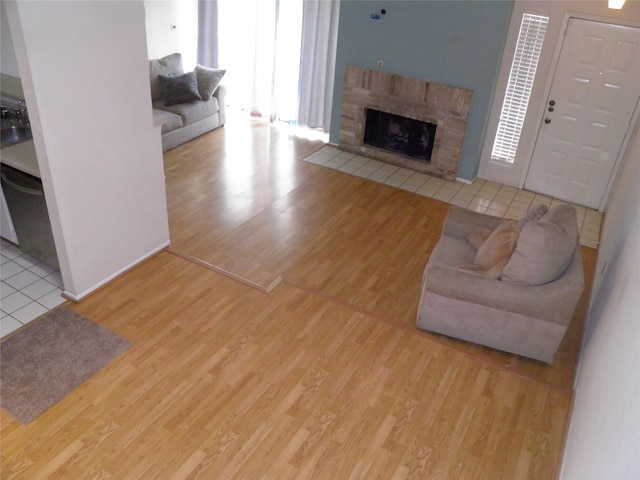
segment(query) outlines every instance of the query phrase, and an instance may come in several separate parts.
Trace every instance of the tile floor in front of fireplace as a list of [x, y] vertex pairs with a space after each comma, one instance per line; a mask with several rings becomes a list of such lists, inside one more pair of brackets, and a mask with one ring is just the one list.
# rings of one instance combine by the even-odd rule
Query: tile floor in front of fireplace
[[[521, 218], [532, 204], [543, 203], [550, 206], [566, 202], [546, 196], [485, 180], [477, 179], [470, 184], [448, 181], [425, 174], [381, 162], [340, 150], [334, 146], [328, 145], [303, 159], [308, 162], [379, 182], [388, 185], [475, 211], [505, 218]], [[599, 211], [576, 205], [581, 244], [597, 250], [599, 242], [599, 235], [602, 217]]]

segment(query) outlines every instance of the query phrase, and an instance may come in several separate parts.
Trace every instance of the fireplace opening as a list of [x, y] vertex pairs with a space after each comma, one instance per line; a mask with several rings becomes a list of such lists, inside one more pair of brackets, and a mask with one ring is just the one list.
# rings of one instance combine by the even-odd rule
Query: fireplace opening
[[438, 125], [367, 108], [364, 130], [364, 144], [405, 155], [421, 161], [430, 162], [433, 148], [436, 129]]

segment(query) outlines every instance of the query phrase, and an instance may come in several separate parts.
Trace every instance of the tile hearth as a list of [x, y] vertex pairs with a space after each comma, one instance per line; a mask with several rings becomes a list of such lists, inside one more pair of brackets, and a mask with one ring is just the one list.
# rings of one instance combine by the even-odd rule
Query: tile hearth
[[[341, 150], [334, 146], [328, 145], [303, 159], [307, 162], [337, 170], [448, 203], [479, 212], [506, 218], [521, 218], [533, 203], [543, 203], [549, 206], [568, 203], [557, 199], [493, 182], [476, 178], [471, 184], [449, 181], [422, 173], [385, 163]], [[576, 205], [581, 244], [587, 247], [597, 249], [599, 242], [599, 235], [602, 217], [601, 213], [595, 210]]]

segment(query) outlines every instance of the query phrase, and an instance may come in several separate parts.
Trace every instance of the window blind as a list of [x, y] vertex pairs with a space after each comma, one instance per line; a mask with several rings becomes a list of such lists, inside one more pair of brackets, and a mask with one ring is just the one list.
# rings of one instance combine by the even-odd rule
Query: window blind
[[522, 19], [516, 48], [510, 72], [508, 84], [502, 108], [497, 132], [491, 156], [491, 160], [513, 164], [522, 129], [546, 31], [549, 17], [535, 14], [525, 13]]

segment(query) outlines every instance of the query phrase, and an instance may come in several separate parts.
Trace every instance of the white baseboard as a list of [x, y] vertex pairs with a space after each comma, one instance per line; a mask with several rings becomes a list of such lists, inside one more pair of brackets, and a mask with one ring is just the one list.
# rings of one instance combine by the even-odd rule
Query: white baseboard
[[459, 177], [456, 177], [456, 181], [459, 182], [467, 184], [472, 184], [473, 182], [473, 180], [470, 180]]
[[124, 267], [88, 289], [81, 293], [76, 295], [66, 290], [63, 291], [62, 296], [74, 302], [78, 302], [95, 291], [121, 275], [125, 273], [147, 259], [170, 246], [170, 241], [168, 240], [156, 248], [130, 263]]

